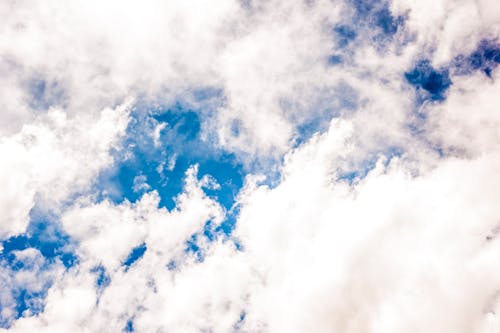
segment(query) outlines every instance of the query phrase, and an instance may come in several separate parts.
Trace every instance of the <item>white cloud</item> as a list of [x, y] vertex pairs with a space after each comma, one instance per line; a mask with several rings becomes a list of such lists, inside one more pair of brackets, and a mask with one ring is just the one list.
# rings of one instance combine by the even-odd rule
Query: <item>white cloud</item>
[[441, 65], [451, 61], [453, 57], [462, 52], [467, 54], [473, 51], [479, 41], [483, 38], [495, 39], [500, 31], [500, 16], [498, 12], [498, 5], [489, 0], [479, 1], [468, 0], [458, 1], [453, 0], [436, 2], [432, 1], [404, 1], [394, 0], [391, 4], [394, 13], [408, 14], [407, 27], [414, 32], [416, 39], [412, 46], [418, 52], [424, 52], [435, 51], [434, 60], [436, 64]]
[[[472, 160], [451, 157], [441, 160], [438, 166], [414, 176], [406, 159], [394, 159], [386, 166], [383, 157], [365, 179], [354, 185], [336, 181], [336, 162], [350, 150], [349, 139], [354, 133], [350, 123], [334, 121], [329, 131], [288, 155], [284, 166], [282, 183], [274, 189], [248, 184], [240, 199], [242, 208], [235, 236], [242, 241], [243, 252], [236, 251], [231, 242], [200, 245], [206, 250], [205, 262], [197, 262], [183, 251], [184, 242], [193, 233], [199, 232], [207, 218], [220, 219], [220, 207], [204, 196], [194, 178], [195, 168], [188, 175], [186, 193], [180, 197], [179, 209], [171, 212], [156, 208], [159, 200], [153, 192], [134, 205], [124, 203], [115, 207], [106, 202], [88, 207], [75, 206], [63, 219], [65, 229], [80, 242], [81, 265], [69, 272], [50, 292], [43, 315], [17, 320], [13, 331], [45, 330], [120, 330], [130, 318], [138, 331], [170, 330], [191, 332], [208, 329], [218, 332], [231, 332], [243, 310], [246, 315], [241, 327], [248, 332], [320, 331], [416, 332], [438, 330], [442, 332], [487, 332], [498, 329], [496, 315], [499, 272], [494, 263], [499, 249], [495, 231], [498, 227], [500, 178], [497, 171], [500, 156], [494, 151]], [[90, 268], [99, 263], [105, 267], [112, 281], [98, 298]], [[144, 241], [148, 248], [144, 256], [126, 272], [120, 266], [130, 250]], [[178, 264], [175, 270], [167, 270], [167, 264], [172, 258]]]
[[[0, 45], [0, 55], [6, 60], [5, 69], [9, 74], [2, 82], [12, 90], [4, 99], [12, 119], [11, 126], [1, 126], [2, 132], [7, 133], [33, 118], [29, 103], [33, 93], [29, 89], [29, 83], [35, 79], [45, 82], [45, 94], [50, 96], [53, 83], [62, 88], [62, 95], [56, 105], [63, 104], [69, 114], [88, 113], [118, 103], [130, 95], [167, 103], [177, 99], [191, 100], [188, 90], [213, 86], [224, 91], [224, 102], [210, 122], [212, 131], [217, 133], [219, 143], [224, 147], [247, 155], [251, 159], [271, 156], [278, 157], [290, 148], [304, 114], [318, 115], [323, 110], [315, 110], [310, 106], [325, 96], [317, 91], [331, 90], [346, 80], [350, 82], [360, 75], [366, 76], [365, 69], [358, 72], [357, 65], [341, 72], [338, 68], [327, 68], [326, 61], [328, 56], [338, 51], [332, 31], [333, 24], [343, 21], [341, 10], [345, 5], [322, 1], [312, 3], [302, 2], [274, 1], [266, 4], [254, 3], [249, 10], [235, 1], [223, 1], [214, 6], [208, 1], [187, 1], [167, 4], [151, 0], [139, 4], [133, 1], [108, 2], [104, 5], [86, 1], [72, 1], [63, 5], [54, 1], [42, 4], [28, 0], [22, 2], [4, 3], [1, 9], [8, 18], [1, 26], [5, 37]], [[378, 64], [386, 57], [377, 53], [363, 56], [374, 47], [358, 43], [356, 53], [362, 55], [360, 61], [364, 67], [370, 58]], [[322, 102], [337, 110], [342, 91]], [[231, 129], [235, 119], [241, 124], [240, 136], [235, 137]], [[392, 56], [390, 62], [394, 67], [398, 58]], [[302, 107], [289, 108], [283, 102]], [[24, 110], [16, 114], [15, 109]]]
[[[74, 242], [78, 263], [65, 271], [59, 263], [40, 270], [45, 263], [38, 250], [30, 249], [14, 253], [34, 267], [20, 273], [1, 266], [3, 316], [14, 320], [15, 300], [11, 290], [25, 286], [38, 291], [42, 282], [53, 281], [40, 314], [17, 319], [8, 332], [83, 332], [122, 331], [130, 319], [138, 332], [234, 332], [238, 327], [244, 332], [498, 332], [500, 271], [497, 267], [500, 187], [499, 122], [497, 108], [498, 74], [454, 77], [445, 101], [416, 105], [415, 92], [402, 75], [420, 58], [430, 58], [436, 66], [448, 64], [459, 53], [469, 54], [482, 38], [498, 38], [498, 19], [493, 1], [391, 2], [391, 12], [408, 18], [391, 40], [377, 35], [377, 29], [365, 22], [353, 22], [348, 4], [325, 1], [254, 1], [244, 6], [236, 1], [188, 1], [164, 3], [159, 1], [93, 1], [26, 1], [0, 3], [0, 88], [0, 103], [6, 108], [0, 117], [0, 235], [2, 239], [24, 232], [35, 202], [59, 216], [64, 230]], [[281, 171], [281, 181], [270, 189], [259, 175], [249, 175], [237, 201], [240, 212], [233, 235], [209, 242], [202, 232], [207, 220], [219, 225], [225, 218], [222, 206], [202, 191], [222, 187], [207, 174], [198, 179], [196, 165], [187, 170], [184, 191], [177, 197], [175, 209], [159, 208], [160, 198], [156, 191], [145, 192], [136, 203], [98, 201], [88, 192], [100, 171], [112, 165], [111, 149], [120, 149], [133, 102], [127, 102], [128, 96], [168, 105], [178, 99], [197, 107], [206, 119], [205, 136], [218, 138], [217, 147], [234, 153], [251, 167], [255, 161]], [[331, 27], [339, 23], [355, 25], [359, 37], [345, 50], [337, 46]], [[196, 101], [191, 92], [208, 87], [223, 90], [222, 102]], [[143, 244], [147, 247], [144, 255], [126, 270], [122, 265], [134, 248]], [[314, 121], [326, 126], [322, 134], [311, 124], [312, 138], [300, 137], [300, 127]], [[166, 125], [146, 126], [157, 149]], [[173, 170], [179, 157], [175, 152], [157, 168], [158, 173]], [[135, 191], [149, 191], [146, 176], [134, 178]], [[336, 66], [327, 66], [327, 57], [339, 53], [346, 60]], [[98, 266], [109, 279], [109, 285], [97, 286]], [[199, 254], [186, 250], [189, 241], [197, 243]], [[427, 117], [416, 125], [417, 109]], [[38, 99], [51, 105], [34, 106], [32, 101]], [[32, 91], [34, 82], [43, 82], [38, 91]], [[357, 173], [367, 177], [348, 178]]]
[[259, 323], [266, 322], [271, 332], [331, 331], [410, 332], [432, 331], [451, 332], [478, 331], [493, 315], [500, 271], [489, 260], [499, 251], [496, 242], [485, 239], [498, 223], [499, 210], [496, 204], [499, 198], [498, 154], [492, 153], [473, 161], [451, 159], [441, 162], [438, 167], [417, 177], [411, 176], [403, 161], [393, 160], [386, 169], [382, 163], [355, 187], [334, 182], [336, 159], [325, 160], [328, 150], [335, 147], [330, 138], [340, 144], [342, 127], [333, 126], [328, 134], [293, 154], [285, 168], [285, 177], [278, 187], [271, 190], [261, 187], [243, 197], [244, 203], [237, 232], [264, 283], [259, 291], [252, 295], [247, 324], [250, 331], [259, 331]]
[[0, 186], [4, 189], [0, 195], [0, 205], [3, 213], [0, 219], [0, 235], [4, 237], [23, 232], [27, 226], [29, 213], [35, 202], [35, 197], [45, 209], [55, 209], [67, 199], [69, 195], [87, 190], [99, 171], [112, 163], [110, 149], [118, 146], [118, 141], [125, 131], [128, 121], [129, 105], [125, 104], [113, 110], [109, 109], [103, 110], [97, 119], [83, 115], [69, 120], [64, 111], [57, 109], [50, 109], [46, 116], [40, 116], [37, 122], [31, 125], [25, 125], [19, 133], [3, 138], [0, 142], [0, 174]]
[[[192, 167], [187, 172], [185, 191], [178, 198], [177, 208], [169, 213], [166, 209], [158, 209], [159, 198], [155, 191], [144, 195], [140, 201], [133, 205], [127, 202], [116, 206], [106, 202], [88, 206], [77, 204], [63, 215], [62, 222], [65, 229], [79, 244], [77, 254], [81, 263], [64, 274], [50, 290], [45, 303], [45, 311], [37, 317], [23, 318], [14, 323], [13, 331], [81, 331], [88, 327], [91, 331], [122, 330], [129, 318], [134, 318], [135, 325], [143, 331], [153, 331], [160, 328], [193, 330], [212, 326], [230, 329], [239, 315], [243, 306], [240, 296], [243, 291], [240, 285], [248, 267], [237, 260], [238, 254], [231, 243], [220, 243], [209, 251], [205, 262], [197, 263], [192, 255], [185, 252], [186, 242], [193, 234], [202, 232], [204, 223], [210, 219], [217, 223], [221, 222], [223, 212], [219, 205], [205, 196], [196, 178], [197, 167]], [[101, 265], [110, 276], [111, 282], [98, 297], [95, 283], [96, 277], [91, 268]], [[132, 249], [143, 242], [148, 247], [143, 257], [125, 272], [122, 264]], [[170, 261], [175, 261], [176, 268], [170, 271], [167, 267]], [[163, 317], [161, 321], [150, 319], [158, 316]], [[232, 291], [225, 289], [234, 284]], [[201, 243], [200, 247], [209, 247]]]
[[497, 151], [500, 140], [500, 116], [497, 111], [500, 100], [497, 92], [500, 88], [498, 71], [492, 79], [486, 80], [478, 73], [472, 76], [456, 78], [446, 101], [442, 104], [428, 107], [430, 117], [428, 126], [428, 135], [446, 149], [471, 156], [476, 156], [481, 154]]
[[[0, 320], [11, 323], [16, 319], [18, 308], [18, 299], [20, 292], [25, 292], [24, 301], [26, 305], [26, 309], [19, 315], [28, 317], [33, 315], [33, 312], [40, 311], [43, 307], [43, 298], [39, 297], [28, 298], [33, 294], [42, 293], [48, 288], [47, 285], [51, 283], [57, 276], [62, 274], [62, 265], [59, 263], [49, 265], [48, 261], [43, 257], [39, 251], [31, 248], [20, 251], [12, 251], [12, 264], [10, 265], [5, 261], [0, 261], [0, 286], [2, 291], [0, 294], [0, 303], [1, 307], [0, 314]], [[13, 269], [11, 265], [18, 268]]]

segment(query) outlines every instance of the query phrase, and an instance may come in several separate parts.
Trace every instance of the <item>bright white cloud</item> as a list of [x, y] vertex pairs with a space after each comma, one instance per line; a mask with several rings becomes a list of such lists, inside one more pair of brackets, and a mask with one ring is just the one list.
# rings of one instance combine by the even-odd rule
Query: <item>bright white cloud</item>
[[335, 158], [324, 159], [331, 150], [338, 151], [345, 137], [334, 133], [345, 132], [344, 125], [331, 127], [329, 133], [294, 153], [285, 167], [285, 177], [280, 185], [272, 190], [261, 187], [243, 196], [244, 205], [237, 229], [256, 271], [265, 282], [251, 298], [247, 325], [250, 331], [260, 331], [259, 324], [265, 321], [272, 332], [333, 331], [401, 332], [406, 331], [479, 332], [489, 325], [495, 311], [499, 272], [489, 260], [499, 252], [493, 234], [498, 222], [499, 210], [495, 202], [499, 200], [498, 154], [492, 153], [472, 161], [450, 158], [431, 171], [413, 177], [403, 160], [394, 160], [385, 168], [382, 161], [356, 186], [335, 182]]
[[28, 224], [29, 212], [37, 200], [47, 209], [54, 209], [68, 199], [69, 195], [87, 190], [99, 171], [111, 163], [110, 149], [118, 146], [118, 141], [123, 134], [128, 122], [129, 105], [125, 104], [113, 110], [107, 108], [101, 112], [97, 119], [83, 115], [68, 120], [65, 112], [59, 109], [50, 109], [46, 115], [41, 115], [35, 123], [25, 125], [20, 132], [14, 135], [3, 137], [0, 143], [0, 153], [3, 157], [0, 161], [0, 184], [3, 190], [0, 196], [0, 206], [3, 213], [0, 219], [0, 235], [4, 237], [23, 232]]

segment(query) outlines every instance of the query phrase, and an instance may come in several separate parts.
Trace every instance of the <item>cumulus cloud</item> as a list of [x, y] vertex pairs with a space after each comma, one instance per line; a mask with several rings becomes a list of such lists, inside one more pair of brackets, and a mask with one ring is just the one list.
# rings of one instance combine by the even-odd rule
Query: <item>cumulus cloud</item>
[[128, 120], [128, 106], [125, 104], [113, 110], [105, 109], [96, 118], [83, 115], [74, 119], [68, 119], [64, 111], [59, 109], [50, 109], [47, 114], [39, 117], [35, 123], [24, 125], [21, 131], [11, 136], [4, 136], [0, 142], [0, 153], [3, 157], [0, 162], [0, 183], [3, 189], [0, 200], [3, 214], [0, 220], [0, 235], [4, 237], [23, 232], [28, 224], [28, 215], [37, 200], [48, 209], [55, 208], [66, 200], [72, 194], [87, 190], [100, 169], [111, 163], [110, 149], [117, 146], [118, 140], [125, 130]]
[[[493, 1], [273, 1], [193, 0], [167, 3], [159, 1], [20, 1], [0, 3], [0, 101], [4, 108], [0, 118], [0, 286], [0, 331], [25, 332], [431, 332], [498, 332], [500, 271], [497, 267], [500, 208], [498, 88], [500, 58], [498, 5]], [[72, 260], [63, 259], [61, 253], [70, 254]]]
[[402, 158], [388, 162], [382, 158], [366, 177], [354, 186], [343, 182], [335, 182], [335, 159], [324, 159], [328, 152], [340, 150], [331, 141], [346, 140], [345, 136], [337, 134], [348, 124], [339, 124], [331, 127], [329, 132], [291, 155], [281, 184], [273, 189], [258, 187], [243, 196], [244, 204], [238, 226], [238, 232], [252, 261], [264, 282], [251, 299], [247, 320], [249, 331], [260, 331], [259, 323], [266, 322], [270, 331], [300, 331], [398, 332], [402, 330], [413, 332], [431, 331], [456, 332], [478, 331], [496, 323], [489, 318], [495, 312], [499, 273], [488, 260], [498, 251], [492, 232], [498, 224], [498, 209], [495, 204], [498, 199], [497, 153], [492, 153], [472, 161], [449, 158], [431, 171], [413, 176]]

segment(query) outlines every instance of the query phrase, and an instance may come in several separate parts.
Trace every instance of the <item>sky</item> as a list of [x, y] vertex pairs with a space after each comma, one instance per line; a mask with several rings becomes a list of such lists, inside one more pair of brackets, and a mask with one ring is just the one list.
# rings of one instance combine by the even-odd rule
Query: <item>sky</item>
[[310, 332], [381, 333], [418, 332], [500, 333], [500, 68], [500, 4], [495, 0], [186, 0], [180, 1], [138, 0], [3, 0], [0, 7], [0, 332], [82, 332], [279, 333]]

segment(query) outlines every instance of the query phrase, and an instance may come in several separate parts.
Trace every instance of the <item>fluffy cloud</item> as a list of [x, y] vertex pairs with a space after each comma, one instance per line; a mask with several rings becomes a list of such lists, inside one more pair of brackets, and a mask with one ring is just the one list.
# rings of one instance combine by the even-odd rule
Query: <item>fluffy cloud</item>
[[431, 115], [429, 123], [427, 124], [429, 136], [447, 150], [471, 156], [477, 156], [484, 153], [489, 153], [498, 149], [500, 119], [496, 108], [500, 101], [496, 93], [500, 88], [497, 71], [491, 80], [484, 82], [484, 78], [478, 74], [471, 77], [466, 77], [455, 80], [448, 99], [441, 105], [430, 106], [428, 111]]
[[[67, 232], [79, 242], [78, 253], [80, 264], [67, 272], [52, 286], [45, 301], [45, 311], [37, 317], [29, 317], [18, 320], [13, 327], [13, 331], [81, 331], [85, 329], [119, 331], [126, 326], [128, 320], [133, 320], [134, 326], [143, 331], [154, 331], [160, 329], [188, 330], [193, 331], [211, 327], [219, 331], [228, 331], [238, 319], [243, 307], [243, 290], [240, 285], [248, 275], [248, 269], [231, 242], [219, 242], [209, 249], [208, 244], [198, 243], [200, 247], [206, 249], [206, 260], [200, 263], [195, 255], [186, 252], [186, 243], [193, 235], [202, 233], [205, 222], [211, 220], [220, 224], [222, 217], [222, 210], [218, 204], [206, 197], [201, 188], [206, 181], [196, 181], [196, 168], [190, 168], [187, 174], [185, 192], [178, 197], [178, 207], [171, 212], [158, 208], [159, 199], [154, 192], [143, 196], [141, 200], [133, 205], [127, 202], [114, 206], [108, 202], [92, 205], [77, 204], [63, 215], [62, 222]], [[143, 242], [147, 249], [141, 258], [126, 269], [123, 264], [131, 250]]]
[[14, 135], [3, 137], [0, 143], [0, 153], [3, 157], [0, 162], [0, 183], [3, 189], [0, 199], [0, 206], [3, 213], [0, 219], [0, 234], [2, 238], [23, 232], [28, 224], [29, 213], [36, 200], [47, 209], [56, 209], [72, 194], [88, 190], [91, 181], [96, 177], [99, 170], [109, 165], [112, 161], [110, 149], [117, 146], [119, 138], [123, 135], [128, 122], [129, 105], [125, 104], [113, 110], [107, 108], [101, 112], [97, 119], [83, 115], [69, 120], [65, 112], [59, 109], [50, 109], [46, 115], [40, 116], [35, 123], [25, 125], [20, 132]]
[[[0, 101], [5, 110], [0, 117], [0, 221], [1, 331], [26, 332], [168, 332], [498, 332], [500, 273], [495, 262], [498, 255], [500, 169], [497, 65], [500, 60], [498, 5], [493, 1], [332, 1], [189, 1], [165, 3], [158, 1], [98, 1], [40, 2], [27, 0], [0, 3]], [[26, 235], [37, 211], [48, 212], [70, 242], [76, 260], [70, 264], [46, 254], [30, 242], [15, 249], [16, 235]], [[182, 164], [233, 155], [247, 175], [235, 202], [225, 203], [222, 192], [233, 180], [220, 184], [194, 163], [179, 175]], [[163, 169], [185, 181], [172, 209], [165, 208], [162, 188], [173, 186]], [[136, 158], [128, 167], [140, 166], [158, 172], [159, 185], [148, 172], [122, 173], [108, 179], [102, 176]], [[108, 195], [121, 185], [119, 177], [130, 177], [132, 196]], [[164, 116], [170, 108], [193, 117]], [[134, 155], [151, 153], [159, 156], [148, 160]], [[227, 172], [241, 175], [236, 167]]]
[[495, 313], [499, 271], [488, 261], [499, 251], [495, 239], [499, 213], [497, 206], [499, 178], [497, 174], [498, 154], [492, 153], [472, 161], [449, 158], [431, 170], [414, 177], [403, 159], [394, 159], [388, 163], [382, 158], [374, 169], [355, 186], [335, 181], [335, 159], [323, 159], [330, 152], [339, 150], [332, 141], [346, 139], [340, 135], [347, 123], [331, 126], [330, 132], [290, 156], [282, 183], [275, 189], [260, 187], [243, 196], [244, 204], [238, 226], [238, 232], [257, 272], [264, 282], [251, 299], [246, 325], [250, 331], [261, 331], [260, 323], [267, 323], [269, 332], [304, 331], [393, 332], [406, 331], [479, 332], [491, 325], [496, 325]]
[[[178, 98], [189, 99], [189, 89], [215, 88], [224, 91], [224, 106], [219, 109], [211, 124], [219, 142], [224, 148], [250, 156], [279, 156], [292, 146], [300, 125], [321, 117], [332, 117], [324, 103], [332, 105], [341, 102], [354, 103], [338, 86], [347, 83], [356, 84], [360, 75], [365, 77], [366, 70], [356, 66], [379, 66], [385, 57], [376, 50], [377, 46], [360, 32], [354, 48], [344, 55], [346, 70], [328, 66], [327, 58], [332, 54], [346, 52], [335, 40], [334, 27], [338, 24], [350, 24], [354, 17], [349, 4], [335, 4], [328, 1], [308, 2], [251, 2], [246, 6], [234, 1], [224, 1], [215, 6], [206, 1], [197, 1], [166, 4], [156, 1], [138, 2], [111, 2], [105, 5], [84, 1], [72, 1], [63, 5], [57, 2], [42, 4], [30, 1], [4, 3], [0, 9], [6, 19], [2, 25], [4, 39], [0, 46], [3, 69], [8, 75], [2, 77], [2, 86], [6, 87], [5, 102], [9, 123], [0, 127], [3, 133], [13, 133], [33, 118], [32, 109], [43, 111], [48, 104], [64, 107], [70, 114], [91, 113], [119, 102], [131, 95], [143, 97], [150, 101], [168, 104]], [[391, 56], [390, 64], [400, 70], [407, 63]], [[357, 87], [368, 94], [373, 85], [381, 86], [376, 78], [367, 88]], [[369, 34], [372, 29], [365, 23], [360, 30]], [[349, 60], [359, 58], [353, 68]], [[400, 44], [395, 39], [393, 48]], [[392, 45], [388, 38], [385, 44]]]
[[[0, 264], [1, 287], [2, 291], [0, 299], [1, 310], [0, 315], [2, 326], [7, 325], [14, 321], [18, 312], [22, 311], [27, 316], [31, 315], [43, 309], [43, 298], [39, 297], [46, 291], [48, 285], [58, 276], [62, 275], [62, 268], [60, 264], [50, 265], [37, 249], [26, 249], [21, 251], [15, 251], [11, 257], [6, 260], [3, 257]], [[23, 300], [23, 304], [17, 304], [20, 296]]]
[[[278, 187], [270, 189], [249, 180], [240, 197], [242, 208], [235, 235], [244, 247], [240, 252], [230, 242], [199, 244], [206, 249], [204, 262], [200, 262], [183, 250], [190, 235], [201, 231], [207, 218], [220, 219], [221, 209], [205, 196], [192, 177], [188, 175], [186, 194], [180, 197], [179, 209], [170, 213], [156, 208], [158, 200], [152, 193], [133, 206], [126, 202], [116, 207], [106, 203], [85, 207], [76, 206], [62, 217], [66, 230], [80, 242], [80, 265], [70, 271], [50, 289], [43, 315], [18, 320], [13, 327], [13, 331], [48, 331], [122, 329], [130, 319], [137, 331], [176, 330], [191, 332], [207, 329], [219, 332], [231, 331], [237, 327], [250, 332], [271, 331], [329, 331], [418, 332], [438, 329], [444, 332], [487, 332], [498, 329], [496, 317], [499, 271], [493, 263], [498, 252], [497, 235], [499, 210], [495, 204], [499, 199], [498, 153], [490, 153], [473, 160], [448, 158], [432, 169], [415, 177], [404, 159], [396, 158], [388, 162], [383, 156], [364, 179], [351, 186], [345, 181], [336, 181], [335, 155], [345, 148], [353, 131], [349, 123], [333, 122], [329, 131], [289, 155], [283, 170], [284, 178]], [[121, 266], [130, 250], [143, 242], [148, 246], [144, 256], [127, 270]], [[110, 283], [101, 288], [96, 284], [97, 276], [92, 267], [103, 265]], [[242, 312], [245, 318], [238, 324]]]

